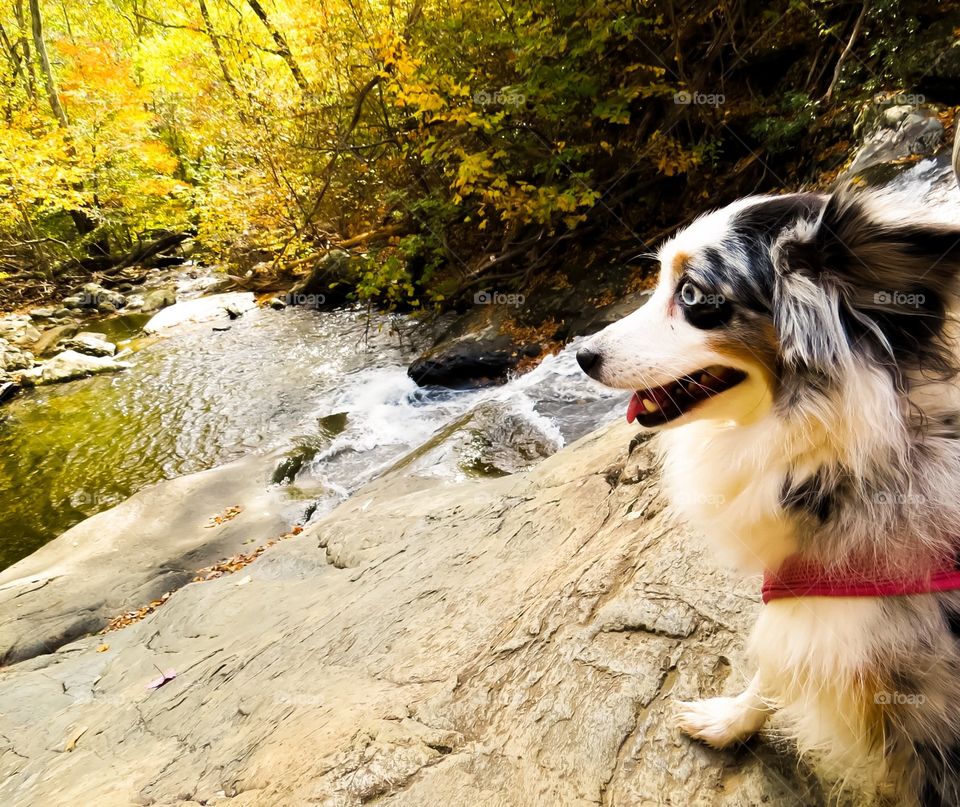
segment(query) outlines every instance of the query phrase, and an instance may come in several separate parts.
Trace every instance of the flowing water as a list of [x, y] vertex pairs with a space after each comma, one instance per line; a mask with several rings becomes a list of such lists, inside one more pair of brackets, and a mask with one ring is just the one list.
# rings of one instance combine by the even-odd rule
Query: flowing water
[[[289, 457], [275, 477], [305, 500], [305, 511], [321, 513], [438, 432], [467, 423], [466, 414], [483, 406], [489, 433], [510, 429], [496, 439], [535, 442], [533, 457], [547, 453], [621, 413], [625, 396], [600, 389], [581, 374], [574, 361], [575, 344], [501, 387], [464, 391], [419, 388], [405, 373], [413, 354], [390, 329], [392, 321], [359, 312], [257, 309], [234, 321], [228, 331], [214, 332], [209, 324], [186, 327], [163, 339], [134, 338], [131, 370], [38, 389], [0, 408], [0, 569], [18, 560], [84, 518], [120, 502], [147, 484], [219, 465], [249, 453], [288, 447]], [[453, 478], [472, 473], [499, 472], [468, 454], [476, 435], [460, 451], [449, 454], [432, 471]], [[134, 336], [143, 319], [109, 320], [113, 339]]]

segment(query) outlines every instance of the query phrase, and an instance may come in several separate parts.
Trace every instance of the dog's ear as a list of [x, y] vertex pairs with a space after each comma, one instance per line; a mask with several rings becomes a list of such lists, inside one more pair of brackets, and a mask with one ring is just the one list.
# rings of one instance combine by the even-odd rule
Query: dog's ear
[[872, 350], [877, 358], [888, 356], [896, 366], [911, 363], [953, 373], [957, 362], [942, 343], [947, 310], [955, 295], [960, 266], [960, 225], [939, 223], [894, 206], [894, 197], [866, 192], [854, 193], [844, 190], [830, 196], [818, 217], [801, 222], [779, 236], [771, 248], [775, 275], [774, 315], [781, 342], [782, 360], [788, 365], [830, 375], [845, 371], [856, 350]]

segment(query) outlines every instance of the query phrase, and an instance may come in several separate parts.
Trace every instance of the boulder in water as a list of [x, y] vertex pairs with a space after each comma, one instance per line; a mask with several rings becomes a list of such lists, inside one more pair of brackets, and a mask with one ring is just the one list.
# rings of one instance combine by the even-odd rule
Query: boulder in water
[[65, 350], [44, 363], [21, 374], [21, 380], [26, 385], [37, 385], [64, 382], [100, 373], [114, 372], [131, 367], [129, 363], [118, 361], [106, 356], [101, 357], [86, 355], [73, 350]]
[[140, 305], [140, 311], [144, 313], [152, 313], [167, 307], [175, 305], [177, 301], [176, 290], [172, 287], [162, 287], [164, 288], [153, 289], [142, 294], [142, 301]]
[[18, 370], [23, 370], [31, 368], [34, 363], [34, 355], [30, 352], [10, 343], [5, 339], [0, 336], [0, 371], [10, 372]]
[[93, 332], [80, 332], [76, 336], [61, 341], [59, 347], [65, 350], [71, 350], [91, 356], [103, 357], [112, 356], [116, 353], [116, 345], [109, 342], [104, 334]]
[[863, 141], [846, 173], [848, 177], [859, 177], [873, 184], [882, 184], [902, 169], [909, 158], [932, 156], [943, 141], [944, 128], [933, 110], [927, 107], [908, 104], [891, 103], [879, 95], [876, 102], [865, 109], [858, 123], [857, 130], [863, 137]]
[[253, 292], [228, 292], [177, 303], [163, 309], [148, 321], [143, 329], [148, 333], [166, 333], [183, 326], [200, 323], [228, 321], [228, 310], [241, 313], [254, 309], [256, 305]]
[[[111, 313], [125, 306], [126, 298], [119, 292], [105, 288], [100, 283], [90, 282], [83, 285], [80, 293], [77, 297], [80, 307], [99, 310], [103, 313]], [[65, 307], [71, 307], [65, 298], [64, 303]]]
[[10, 343], [19, 347], [29, 347], [38, 341], [41, 337], [41, 332], [32, 324], [29, 316], [25, 315], [10, 314], [0, 318], [0, 335]]

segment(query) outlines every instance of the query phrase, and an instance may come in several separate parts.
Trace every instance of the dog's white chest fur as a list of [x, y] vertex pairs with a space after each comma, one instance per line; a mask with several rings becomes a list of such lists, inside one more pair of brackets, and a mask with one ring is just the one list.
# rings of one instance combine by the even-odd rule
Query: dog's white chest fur
[[779, 503], [781, 490], [788, 467], [786, 460], [772, 456], [762, 447], [770, 445], [769, 424], [764, 420], [747, 427], [727, 427], [716, 421], [703, 421], [661, 434], [659, 438], [664, 461], [664, 485], [672, 504], [708, 541], [729, 562], [745, 572], [759, 573], [776, 567], [796, 549], [792, 524], [784, 517]]

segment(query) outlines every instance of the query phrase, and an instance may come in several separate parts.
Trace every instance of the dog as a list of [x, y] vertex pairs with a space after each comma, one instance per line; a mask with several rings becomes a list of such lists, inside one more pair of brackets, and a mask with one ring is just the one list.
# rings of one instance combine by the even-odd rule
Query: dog
[[606, 386], [633, 391], [626, 418], [657, 434], [665, 492], [680, 513], [731, 562], [746, 573], [763, 573], [765, 602], [747, 646], [757, 671], [741, 695], [676, 704], [680, 730], [718, 749], [737, 744], [759, 731], [773, 712], [797, 749], [843, 788], [861, 788], [897, 805], [960, 805], [960, 387], [955, 310], [960, 282], [960, 221], [889, 189], [845, 189], [830, 192], [748, 197], [697, 219], [658, 249], [659, 285], [643, 307], [592, 336], [576, 354], [582, 370]]

